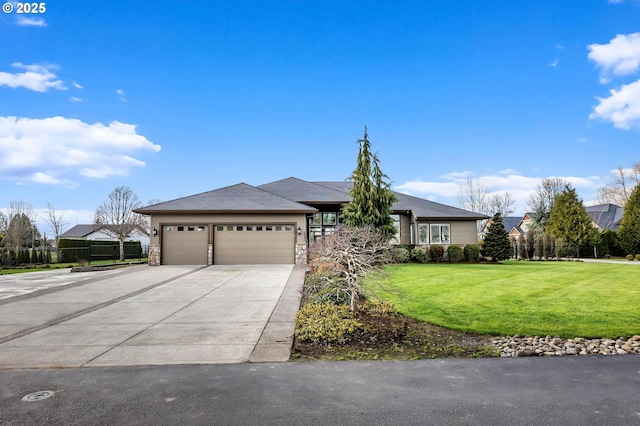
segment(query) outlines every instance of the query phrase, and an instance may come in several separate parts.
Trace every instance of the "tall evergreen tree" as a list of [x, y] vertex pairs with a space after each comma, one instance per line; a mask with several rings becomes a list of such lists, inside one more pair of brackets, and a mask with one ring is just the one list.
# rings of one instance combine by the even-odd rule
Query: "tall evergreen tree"
[[598, 234], [593, 226], [592, 221], [587, 214], [581, 199], [577, 195], [576, 191], [571, 185], [567, 184], [561, 194], [557, 197], [546, 226], [546, 231], [557, 239], [561, 239], [569, 247], [575, 247], [579, 257], [579, 247], [593, 239]]
[[343, 207], [342, 217], [345, 223], [351, 226], [370, 226], [387, 237], [394, 235], [396, 231], [391, 218], [391, 206], [397, 199], [391, 191], [387, 176], [382, 172], [377, 154], [371, 154], [371, 145], [368, 139], [367, 130], [365, 126], [364, 138], [357, 141], [360, 146], [358, 155], [357, 164], [351, 176], [353, 184], [350, 194], [352, 200]]
[[624, 214], [620, 226], [619, 236], [620, 244], [626, 254], [640, 254], [640, 184], [636, 185], [629, 198], [625, 206]]
[[512, 250], [509, 238], [508, 233], [505, 229], [501, 213], [499, 211], [493, 215], [482, 245], [482, 252], [484, 257], [490, 257], [492, 261], [496, 262], [508, 259], [511, 257]]

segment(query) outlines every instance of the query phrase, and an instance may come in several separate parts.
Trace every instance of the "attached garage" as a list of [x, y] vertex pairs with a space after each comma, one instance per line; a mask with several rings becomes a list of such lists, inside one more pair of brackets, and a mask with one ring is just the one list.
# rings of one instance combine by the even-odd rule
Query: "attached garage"
[[269, 224], [255, 224], [250, 225], [240, 224], [230, 224], [228, 225], [215, 225], [214, 230], [214, 247], [213, 252], [214, 264], [293, 264], [295, 260], [295, 225]]
[[162, 230], [163, 245], [162, 250], [162, 263], [168, 265], [206, 265], [208, 253], [208, 233], [209, 227], [206, 225], [177, 225], [163, 225]]

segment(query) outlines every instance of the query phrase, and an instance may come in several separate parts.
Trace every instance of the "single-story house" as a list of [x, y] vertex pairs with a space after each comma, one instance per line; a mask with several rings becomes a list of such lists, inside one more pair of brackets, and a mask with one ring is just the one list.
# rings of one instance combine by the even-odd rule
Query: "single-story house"
[[[106, 233], [102, 225], [92, 224], [79, 224], [76, 225], [59, 236], [59, 238], [77, 239], [81, 239], [97, 241], [117, 241], [114, 237]], [[137, 226], [129, 235], [125, 241], [140, 241], [142, 248], [146, 249], [150, 242], [150, 236], [142, 229]]]
[[624, 214], [624, 208], [613, 204], [599, 204], [601, 205], [588, 206], [584, 208], [591, 219], [593, 226], [601, 232], [607, 230], [611, 230], [615, 231], [618, 230]]
[[[350, 201], [351, 182], [311, 182], [292, 177], [257, 186], [242, 183], [136, 209], [136, 213], [150, 215], [152, 232], [149, 254], [149, 265], [170, 264], [303, 264], [307, 262], [307, 249], [312, 242], [331, 232], [341, 224], [340, 212], [343, 205]], [[477, 220], [486, 220], [487, 216], [396, 192], [398, 200], [392, 207], [392, 215], [398, 231], [394, 239], [398, 243], [426, 246], [433, 244], [477, 244]]]

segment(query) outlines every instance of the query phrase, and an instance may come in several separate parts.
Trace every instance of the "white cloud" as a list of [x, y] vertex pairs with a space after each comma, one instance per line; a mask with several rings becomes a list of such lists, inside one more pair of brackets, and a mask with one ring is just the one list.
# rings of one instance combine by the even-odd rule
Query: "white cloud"
[[83, 102], [83, 99], [82, 98], [74, 97], [72, 96], [70, 99], [71, 102]]
[[74, 80], [73, 79], [72, 83], [75, 88], [79, 89], [83, 89], [83, 86], [78, 83]]
[[594, 108], [594, 112], [590, 114], [589, 119], [596, 119], [600, 118], [613, 123], [614, 127], [622, 129], [629, 129], [633, 127], [640, 127], [640, 80], [630, 84], [621, 86], [619, 90], [611, 89], [609, 98], [598, 98], [599, 104]]
[[605, 84], [611, 81], [612, 76], [618, 76], [631, 75], [637, 72], [640, 67], [640, 32], [627, 35], [619, 34], [607, 44], [592, 44], [587, 46], [590, 52], [587, 56], [601, 68], [600, 82]]
[[[481, 183], [487, 188], [489, 195], [508, 192], [516, 202], [517, 215], [528, 211], [527, 202], [539, 183], [545, 177], [527, 176], [511, 169], [507, 169], [491, 175], [472, 177], [475, 182]], [[440, 181], [413, 180], [393, 187], [393, 189], [399, 192], [422, 197], [454, 206], [458, 206], [458, 195], [460, 190], [466, 183], [467, 177], [471, 176], [470, 172], [452, 172], [440, 177]], [[597, 176], [582, 177], [572, 176], [549, 176], [561, 178], [571, 183], [576, 189], [591, 192], [602, 186], [603, 179]]]
[[17, 62], [12, 64], [13, 68], [24, 70], [26, 72], [18, 72], [14, 73], [0, 72], [0, 87], [4, 85], [14, 88], [22, 87], [31, 90], [39, 92], [45, 92], [52, 88], [59, 90], [67, 90], [62, 81], [56, 78], [56, 75], [51, 71], [59, 68], [55, 65], [46, 64], [42, 65], [39, 64], [27, 65]]
[[33, 18], [21, 16], [18, 16], [16, 22], [17, 26], [26, 26], [45, 27], [47, 26], [46, 21], [42, 18]]
[[124, 90], [122, 89], [116, 89], [116, 92], [119, 96], [121, 101], [123, 102], [127, 102], [127, 100], [125, 96]]
[[556, 67], [558, 64], [559, 60], [557, 59], [556, 59], [551, 63], [550, 64], [551, 67]]
[[154, 144], [145, 137], [136, 133], [136, 125], [113, 121], [108, 126], [98, 122], [93, 124], [83, 122], [77, 119], [58, 117], [39, 119], [0, 116], [0, 156], [3, 160], [0, 172], [0, 178], [22, 180], [45, 184], [59, 184], [70, 186], [77, 184], [72, 180], [80, 176], [90, 178], [105, 178], [116, 175], [128, 175], [132, 168], [145, 166], [144, 162], [129, 155], [137, 151], [157, 152], [162, 148], [158, 145]]

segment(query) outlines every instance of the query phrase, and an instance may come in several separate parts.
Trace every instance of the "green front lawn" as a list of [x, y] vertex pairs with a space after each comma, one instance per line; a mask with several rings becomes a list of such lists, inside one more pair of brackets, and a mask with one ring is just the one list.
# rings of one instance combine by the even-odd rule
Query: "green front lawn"
[[494, 335], [555, 335], [568, 338], [575, 337], [623, 337], [640, 334], [640, 266], [573, 262], [525, 262], [509, 261], [502, 264], [403, 264], [387, 266], [385, 274], [377, 275], [372, 280], [380, 283], [382, 288], [375, 286], [375, 296], [393, 302], [402, 314], [434, 324], [461, 331]]

